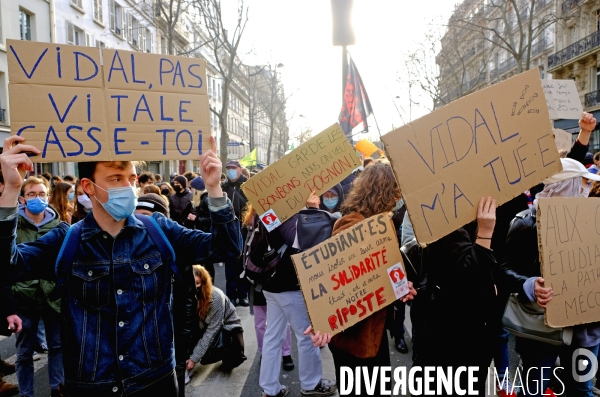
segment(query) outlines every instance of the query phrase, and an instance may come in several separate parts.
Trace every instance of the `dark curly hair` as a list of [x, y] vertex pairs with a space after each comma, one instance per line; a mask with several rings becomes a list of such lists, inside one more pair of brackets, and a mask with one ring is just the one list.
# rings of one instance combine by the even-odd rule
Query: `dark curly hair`
[[380, 160], [376, 160], [367, 167], [365, 167], [359, 177], [355, 180], [347, 197], [341, 207], [341, 212], [345, 215], [350, 213], [357, 212], [367, 218], [383, 212], [391, 211], [394, 207], [397, 201], [401, 196], [401, 192], [397, 183], [391, 167], [389, 163]]

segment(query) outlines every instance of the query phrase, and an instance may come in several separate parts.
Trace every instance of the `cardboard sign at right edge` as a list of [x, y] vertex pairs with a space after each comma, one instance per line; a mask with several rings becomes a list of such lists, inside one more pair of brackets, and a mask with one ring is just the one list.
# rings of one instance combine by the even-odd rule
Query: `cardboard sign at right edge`
[[570, 151], [573, 143], [573, 135], [561, 129], [553, 128], [553, 133], [554, 131], [556, 145], [559, 150], [564, 150], [568, 153]]
[[382, 139], [402, 192], [417, 239], [422, 244], [433, 242], [476, 219], [477, 209], [481, 197], [491, 196], [501, 205], [562, 169], [554, 139], [538, 70], [531, 70], [451, 103], [411, 123], [384, 135]]
[[545, 322], [550, 327], [557, 328], [600, 321], [600, 234], [600, 200], [596, 198], [570, 198], [554, 197], [540, 199], [536, 215], [540, 258], [542, 265], [542, 276], [545, 281], [545, 286], [553, 288], [553, 298], [548, 304], [545, 313]]
[[566, 79], [548, 79], [542, 81], [545, 96], [548, 107], [550, 120], [565, 119], [580, 119], [583, 111], [583, 107], [580, 100], [578, 91], [574, 80]]
[[248, 200], [253, 206], [268, 231], [273, 230], [306, 206], [306, 201], [313, 190], [319, 196], [343, 180], [362, 164], [354, 149], [342, 131], [340, 126], [336, 123], [307, 141], [250, 179], [242, 185], [242, 189]]
[[394, 225], [388, 214], [383, 213], [373, 216], [346, 229], [320, 244], [292, 257], [312, 326], [314, 331], [334, 335], [343, 331], [389, 305], [408, 293], [408, 280], [402, 258]]

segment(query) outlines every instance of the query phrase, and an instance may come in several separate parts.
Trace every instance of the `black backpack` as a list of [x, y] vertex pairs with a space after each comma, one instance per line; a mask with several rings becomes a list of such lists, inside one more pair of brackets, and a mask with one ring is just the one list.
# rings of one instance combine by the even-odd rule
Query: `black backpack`
[[276, 267], [282, 258], [290, 248], [284, 241], [277, 229], [270, 233], [266, 229], [257, 216], [255, 216], [250, 227], [246, 238], [244, 254], [244, 271], [243, 275], [251, 282], [255, 284], [258, 292], [262, 291], [262, 286], [272, 278], [276, 271]]

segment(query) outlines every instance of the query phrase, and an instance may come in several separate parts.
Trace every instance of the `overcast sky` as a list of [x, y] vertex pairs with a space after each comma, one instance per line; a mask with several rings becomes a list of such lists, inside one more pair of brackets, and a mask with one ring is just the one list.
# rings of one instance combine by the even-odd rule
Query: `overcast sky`
[[[292, 117], [290, 124], [290, 136], [294, 136], [304, 127], [312, 127], [316, 133], [336, 122], [340, 111], [342, 98], [341, 48], [332, 46], [331, 0], [307, 0], [301, 1], [279, 0], [245, 0], [250, 7], [250, 18], [242, 42], [243, 49], [240, 54], [246, 64], [282, 63], [284, 67], [279, 69], [287, 94], [291, 95], [287, 110], [288, 117]], [[393, 102], [398, 95], [406, 106], [406, 94], [398, 86], [397, 79], [402, 70], [402, 56], [423, 39], [424, 33], [430, 29], [432, 20], [446, 21], [452, 12], [455, 2], [451, 0], [354, 0], [353, 18], [356, 44], [348, 47], [364, 83], [382, 134], [389, 132], [394, 124], [397, 128], [402, 123]], [[371, 139], [378, 138], [376, 125], [373, 117], [368, 117]], [[419, 110], [416, 115], [423, 115], [427, 111]]]

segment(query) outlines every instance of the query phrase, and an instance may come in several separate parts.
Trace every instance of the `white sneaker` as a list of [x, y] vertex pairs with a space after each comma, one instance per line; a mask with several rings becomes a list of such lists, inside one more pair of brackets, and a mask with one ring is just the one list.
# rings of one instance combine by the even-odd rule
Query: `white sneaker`
[[188, 370], [186, 370], [185, 375], [185, 384], [187, 385], [190, 381], [190, 371]]
[[37, 361], [41, 359], [41, 354], [37, 352], [35, 352], [32, 357], [34, 361]]

